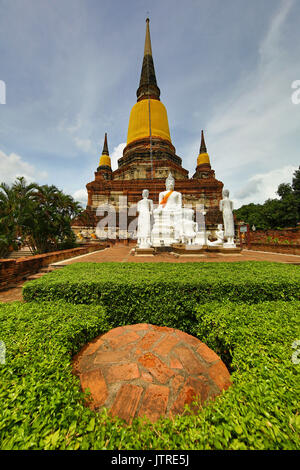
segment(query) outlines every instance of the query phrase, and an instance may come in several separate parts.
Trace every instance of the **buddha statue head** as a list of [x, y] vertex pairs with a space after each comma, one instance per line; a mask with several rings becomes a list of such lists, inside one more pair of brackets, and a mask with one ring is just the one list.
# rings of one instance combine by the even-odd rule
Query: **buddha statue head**
[[170, 172], [167, 178], [165, 183], [166, 185], [166, 189], [169, 191], [174, 190], [175, 182], [175, 180], [172, 175], [171, 172]]

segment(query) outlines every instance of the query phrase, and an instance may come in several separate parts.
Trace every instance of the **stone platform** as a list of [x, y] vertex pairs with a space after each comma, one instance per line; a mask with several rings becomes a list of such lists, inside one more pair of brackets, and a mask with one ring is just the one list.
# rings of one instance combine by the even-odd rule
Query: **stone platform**
[[242, 250], [239, 246], [233, 247], [224, 248], [223, 246], [191, 245], [179, 244], [174, 244], [171, 246], [165, 246], [150, 248], [141, 248], [137, 247], [132, 250], [132, 254], [136, 256], [150, 256], [162, 254], [167, 253], [177, 256], [206, 256], [210, 253], [225, 254], [227, 255], [232, 254], [241, 254]]
[[90, 393], [87, 404], [95, 411], [103, 407], [108, 408], [113, 416], [118, 416], [130, 424], [135, 417], [146, 417], [153, 423], [161, 417], [170, 417], [185, 412], [185, 405], [190, 405], [192, 411], [197, 412], [206, 401], [215, 397], [230, 386], [230, 375], [226, 367], [217, 354], [196, 338], [176, 329], [145, 324], [138, 324], [116, 328], [97, 338], [87, 345], [73, 359], [73, 372], [80, 377], [81, 386], [83, 390], [89, 389]]
[[157, 263], [162, 262], [183, 263], [190, 262], [197, 262], [201, 263], [212, 262], [228, 262], [251, 261], [265, 261], [292, 264], [299, 264], [300, 256], [271, 253], [265, 253], [243, 249], [238, 256], [234, 253], [232, 254], [226, 250], [226, 253], [212, 252], [207, 251], [204, 257], [197, 255], [188, 257], [182, 256], [175, 257], [171, 252], [156, 252], [155, 256], [150, 256], [146, 258], [143, 256], [132, 256], [132, 251], [136, 246], [133, 244], [126, 246], [120, 243], [116, 243], [109, 248], [101, 252], [88, 254], [79, 258], [77, 257], [58, 263], [60, 267], [80, 262], [90, 262], [94, 263], [109, 262], [153, 262]]
[[230, 247], [226, 248], [222, 247], [220, 250], [220, 253], [228, 255], [229, 254], [241, 254], [241, 248], [237, 246], [238, 247]]
[[132, 254], [134, 254], [136, 256], [154, 256], [155, 252], [155, 249], [153, 248], [143, 248], [135, 247], [137, 248], [133, 249]]
[[172, 253], [180, 255], [204, 255], [207, 250], [206, 251], [207, 246], [206, 245], [200, 246], [194, 245], [174, 244], [172, 247]]

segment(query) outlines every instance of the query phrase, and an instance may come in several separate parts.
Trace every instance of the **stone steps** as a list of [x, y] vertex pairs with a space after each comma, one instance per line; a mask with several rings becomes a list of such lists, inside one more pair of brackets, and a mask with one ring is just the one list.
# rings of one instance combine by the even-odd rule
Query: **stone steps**
[[42, 268], [41, 268], [39, 272], [42, 273], [48, 273], [53, 271], [53, 267], [52, 269], [49, 265], [48, 267]]
[[47, 273], [37, 273], [32, 275], [31, 275], [26, 278], [26, 280], [32, 280], [39, 279], [39, 278], [44, 276]]

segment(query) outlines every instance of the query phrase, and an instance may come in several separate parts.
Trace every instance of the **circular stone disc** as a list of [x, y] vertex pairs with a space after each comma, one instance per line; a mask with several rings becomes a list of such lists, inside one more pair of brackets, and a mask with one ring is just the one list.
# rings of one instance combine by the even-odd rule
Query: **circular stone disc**
[[205, 401], [216, 396], [230, 386], [230, 375], [226, 367], [217, 354], [196, 338], [179, 330], [147, 324], [137, 324], [116, 328], [98, 337], [84, 347], [73, 359], [73, 369], [75, 374], [79, 375], [82, 389], [89, 392], [88, 405], [94, 410], [104, 407], [108, 408], [113, 416], [118, 416], [130, 424], [134, 417], [147, 417], [152, 423], [161, 417], [182, 414], [187, 403], [195, 412], [198, 405], [203, 405]]

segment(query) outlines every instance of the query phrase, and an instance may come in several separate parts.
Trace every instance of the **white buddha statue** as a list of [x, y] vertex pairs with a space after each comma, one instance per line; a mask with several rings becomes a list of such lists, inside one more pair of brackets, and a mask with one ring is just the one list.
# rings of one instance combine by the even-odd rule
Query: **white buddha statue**
[[194, 219], [194, 210], [190, 208], [182, 208], [182, 194], [174, 190], [175, 180], [170, 172], [166, 180], [166, 191], [162, 191], [159, 195], [159, 205], [154, 211], [154, 225], [152, 231], [152, 242], [153, 246], [171, 246], [180, 242], [189, 245], [194, 245], [198, 226]]
[[223, 226], [222, 224], [218, 224], [218, 228], [215, 233], [216, 238], [218, 238], [215, 241], [211, 242], [209, 240], [208, 245], [211, 246], [222, 246], [224, 241], [224, 235]]
[[174, 243], [178, 242], [176, 226], [182, 217], [182, 194], [174, 190], [175, 180], [170, 172], [166, 180], [166, 190], [159, 193], [159, 206], [153, 211], [154, 217], [154, 225], [152, 231], [152, 240], [153, 246], [170, 246]]
[[139, 248], [149, 248], [151, 245], [151, 216], [153, 212], [153, 201], [149, 199], [148, 200], [149, 192], [146, 188], [142, 193], [143, 199], [138, 202], [137, 206], [138, 218], [137, 237], [138, 241], [137, 244]]
[[170, 172], [166, 180], [166, 191], [161, 192], [159, 195], [159, 207], [153, 212], [159, 213], [165, 211], [172, 211], [181, 210], [182, 206], [182, 197], [181, 193], [175, 191], [174, 188], [175, 184], [175, 180]]
[[220, 210], [223, 215], [224, 229], [224, 238], [228, 241], [224, 244], [224, 248], [229, 247], [227, 248], [235, 247], [234, 238], [234, 229], [233, 206], [233, 202], [229, 198], [229, 192], [226, 188], [223, 193], [223, 198], [220, 202]]
[[184, 232], [183, 234], [182, 243], [184, 243], [188, 245], [194, 245], [198, 230], [198, 224], [193, 220], [194, 212], [195, 211], [191, 210], [191, 213], [185, 213], [184, 216], [185, 217], [183, 221]]

